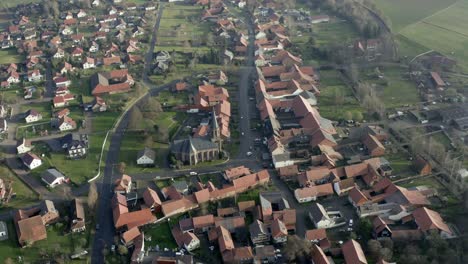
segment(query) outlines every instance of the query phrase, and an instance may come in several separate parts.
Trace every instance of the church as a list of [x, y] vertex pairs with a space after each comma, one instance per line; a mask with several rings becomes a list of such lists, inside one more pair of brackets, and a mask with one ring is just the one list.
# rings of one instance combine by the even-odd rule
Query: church
[[201, 162], [210, 161], [218, 159], [222, 150], [222, 140], [221, 133], [217, 118], [214, 109], [211, 118], [211, 132], [205, 137], [193, 137], [189, 136], [188, 138], [174, 141], [171, 146], [171, 151], [175, 157], [186, 165], [195, 165]]

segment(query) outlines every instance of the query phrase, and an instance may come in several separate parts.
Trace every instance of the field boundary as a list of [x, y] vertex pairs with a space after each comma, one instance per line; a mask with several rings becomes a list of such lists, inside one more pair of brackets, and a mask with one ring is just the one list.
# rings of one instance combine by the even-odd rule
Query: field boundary
[[462, 1], [464, 0], [459, 0], [448, 6], [430, 15], [412, 23], [402, 28], [397, 32], [396, 33], [401, 35], [401, 32], [407, 28], [413, 25], [415, 25], [419, 23], [424, 22], [424, 20], [425, 20], [434, 16], [445, 11]]

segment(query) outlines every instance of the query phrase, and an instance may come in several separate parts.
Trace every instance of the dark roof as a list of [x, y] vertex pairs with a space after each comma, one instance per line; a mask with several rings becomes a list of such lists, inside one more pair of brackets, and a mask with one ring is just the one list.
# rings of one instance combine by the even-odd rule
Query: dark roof
[[49, 169], [45, 171], [44, 171], [42, 175], [42, 179], [48, 183], [49, 184], [53, 183], [55, 180], [61, 177], [65, 177], [64, 176], [62, 173], [55, 169]]
[[325, 218], [329, 217], [328, 216], [324, 208], [321, 204], [317, 203], [313, 203], [309, 211], [314, 221], [318, 222]]
[[201, 138], [193, 138], [189, 137], [188, 139], [178, 140], [174, 141], [171, 147], [172, 152], [177, 153], [188, 153], [186, 154], [195, 153], [205, 150], [216, 149], [218, 148], [217, 144], [209, 140]]
[[154, 161], [155, 159], [155, 151], [149, 148], [145, 147], [144, 149], [138, 152], [138, 156], [137, 157], [138, 159], [144, 156], [145, 156], [149, 158]]

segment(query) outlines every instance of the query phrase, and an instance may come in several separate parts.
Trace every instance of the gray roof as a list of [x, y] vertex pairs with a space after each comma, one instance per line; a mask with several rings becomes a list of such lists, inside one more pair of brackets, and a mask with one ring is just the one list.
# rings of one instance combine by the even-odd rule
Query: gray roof
[[313, 219], [313, 221], [318, 222], [322, 220], [327, 219], [329, 218], [327, 213], [325, 209], [321, 204], [317, 203], [313, 203], [311, 207], [309, 212]]
[[265, 225], [264, 223], [257, 219], [257, 220], [252, 223], [249, 227], [249, 231], [252, 237], [255, 237], [259, 235], [260, 234], [268, 235], [268, 230]]
[[263, 192], [259, 195], [261, 207], [264, 209], [267, 208], [272, 208], [272, 204], [275, 204], [278, 209], [276, 210], [282, 210], [291, 208], [288, 202], [283, 196], [281, 192]]
[[0, 237], [0, 241], [8, 239], [8, 228], [5, 222], [4, 221], [0, 221], [0, 233], [5, 233], [5, 235]]
[[42, 175], [42, 179], [48, 183], [49, 184], [50, 184], [57, 179], [61, 177], [65, 177], [62, 173], [55, 169], [49, 169], [45, 171], [44, 171]]
[[188, 139], [179, 140], [175, 140], [172, 145], [171, 148], [172, 152], [177, 153], [188, 153], [186, 154], [196, 153], [200, 151], [213, 149], [217, 149], [218, 148], [217, 144], [209, 140], [201, 138], [193, 138], [189, 137]]
[[138, 159], [142, 157], [145, 156], [149, 158], [154, 161], [155, 159], [155, 151], [147, 147], [144, 148], [144, 149], [138, 152], [137, 160]]
[[187, 189], [188, 189], [188, 184], [184, 181], [175, 181], [172, 185], [177, 191], [182, 192]]

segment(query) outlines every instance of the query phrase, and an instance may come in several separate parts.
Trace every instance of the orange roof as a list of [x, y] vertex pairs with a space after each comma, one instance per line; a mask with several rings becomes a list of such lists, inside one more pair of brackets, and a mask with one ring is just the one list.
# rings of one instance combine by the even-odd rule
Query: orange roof
[[176, 200], [172, 200], [168, 201], [162, 203], [162, 211], [164, 215], [170, 215], [181, 210], [186, 210], [194, 207], [198, 205], [194, 203], [194, 202], [184, 197], [184, 198]]
[[251, 200], [250, 201], [246, 201], [240, 202], [238, 203], [239, 211], [245, 211], [252, 210], [255, 206], [255, 201]]
[[356, 241], [352, 239], [342, 245], [342, 252], [344, 256], [345, 260], [346, 263], [353, 264], [362, 264], [367, 263], [367, 261], [364, 253], [360, 244]]
[[325, 254], [321, 248], [314, 244], [312, 244], [312, 260], [314, 264], [330, 264], [330, 262]]
[[221, 253], [227, 250], [231, 250], [235, 248], [234, 245], [230, 232], [225, 228], [223, 226], [219, 226], [217, 227], [218, 235], [218, 240], [220, 251]]
[[316, 197], [331, 195], [335, 192], [333, 192], [333, 187], [331, 183], [326, 183], [328, 184], [316, 185], [300, 189], [296, 189], [295, 191], [295, 195], [299, 198]]
[[364, 163], [357, 163], [359, 164], [355, 164], [344, 167], [347, 178], [355, 177], [364, 175], [368, 173], [368, 164]]
[[371, 151], [378, 148], [386, 150], [385, 149], [385, 148], [379, 140], [374, 136], [370, 134], [366, 134], [366, 135], [363, 141], [363, 144]]
[[93, 89], [92, 93], [93, 95], [97, 95], [107, 93], [112, 93], [129, 91], [130, 89], [130, 84], [126, 82], [122, 83], [118, 83], [109, 85], [103, 85], [99, 84]]
[[131, 242], [137, 237], [141, 234], [138, 228], [139, 227], [133, 227], [122, 234], [122, 238], [125, 244], [127, 244]]
[[127, 191], [128, 186], [130, 185], [132, 180], [130, 176], [125, 174], [123, 174], [121, 178], [121, 179], [116, 180], [115, 185], [115, 191]]
[[315, 229], [311, 230], [307, 230], [306, 233], [305, 238], [310, 241], [319, 241], [327, 238], [326, 229]]
[[156, 221], [156, 217], [152, 214], [151, 209], [147, 208], [148, 209], [144, 209], [137, 211], [120, 214], [117, 218], [118, 219], [114, 219], [114, 223], [116, 228], [119, 228], [125, 225], [126, 225], [130, 228], [137, 226], [141, 226]]
[[279, 175], [282, 177], [297, 176], [298, 172], [299, 173], [297, 165], [292, 165], [288, 166], [282, 167], [278, 169]]
[[203, 203], [209, 201], [210, 197], [210, 194], [208, 189], [203, 189], [194, 193], [195, 198], [198, 203]]
[[201, 216], [192, 218], [194, 228], [202, 228], [214, 225], [214, 216], [211, 214], [203, 216]]
[[154, 207], [155, 206], [159, 206], [162, 204], [160, 198], [156, 192], [152, 189], [148, 187], [147, 188], [143, 194], [143, 198], [146, 205], [147, 206], [150, 208]]
[[227, 178], [230, 179], [237, 178], [241, 176], [248, 175], [250, 174], [250, 170], [244, 166], [238, 166], [240, 167], [229, 168], [231, 169], [226, 169], [224, 172]]
[[355, 187], [349, 191], [348, 195], [351, 200], [358, 206], [359, 206], [367, 202], [368, 202], [368, 200], [364, 194], [356, 187]]
[[33, 242], [40, 240], [47, 239], [47, 233], [41, 215], [37, 215], [30, 218], [23, 219], [16, 222], [16, 228], [18, 235], [18, 239], [22, 245], [28, 241]]

